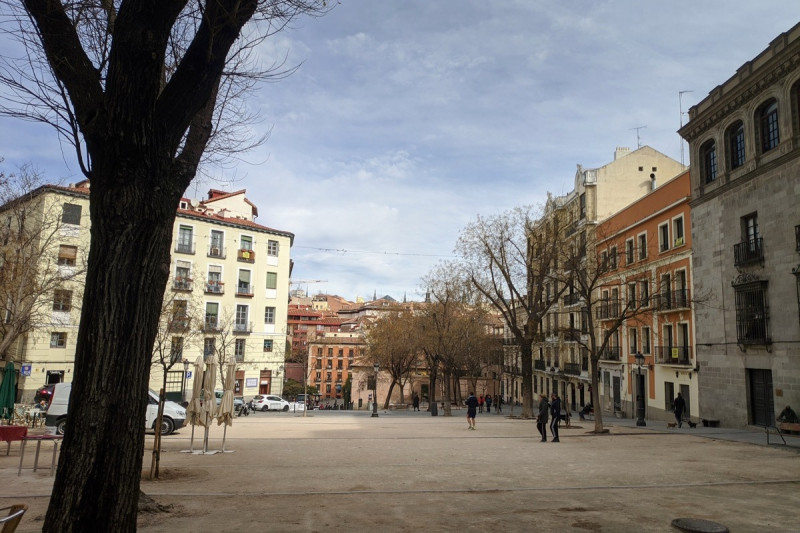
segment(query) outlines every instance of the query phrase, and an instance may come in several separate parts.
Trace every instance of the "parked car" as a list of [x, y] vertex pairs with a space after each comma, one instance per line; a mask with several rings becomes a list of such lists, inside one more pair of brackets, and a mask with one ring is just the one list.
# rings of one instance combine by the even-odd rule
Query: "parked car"
[[34, 403], [39, 404], [43, 399], [48, 406], [51, 402], [55, 386], [55, 383], [50, 385], [45, 385], [41, 387], [36, 391], [34, 399]]
[[[243, 397], [234, 397], [234, 410], [237, 411], [244, 405]], [[220, 390], [215, 390], [216, 405], [220, 405], [224, 391]]]
[[287, 411], [289, 410], [289, 402], [281, 397], [273, 395], [256, 395], [252, 401], [253, 406], [255, 410], [266, 411], [270, 410]]

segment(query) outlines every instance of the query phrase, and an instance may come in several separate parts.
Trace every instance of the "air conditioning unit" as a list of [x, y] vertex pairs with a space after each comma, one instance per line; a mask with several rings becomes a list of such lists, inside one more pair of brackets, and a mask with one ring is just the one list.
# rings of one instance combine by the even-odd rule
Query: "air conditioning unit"
[[220, 248], [218, 247], [212, 247], [211, 250], [211, 255], [214, 256], [219, 256], [220, 254]]

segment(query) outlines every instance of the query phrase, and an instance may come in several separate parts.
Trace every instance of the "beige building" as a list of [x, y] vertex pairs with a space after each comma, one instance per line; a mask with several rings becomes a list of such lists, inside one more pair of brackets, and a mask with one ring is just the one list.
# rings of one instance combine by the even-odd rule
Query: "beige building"
[[777, 415], [787, 404], [797, 409], [800, 402], [800, 231], [800, 23], [774, 39], [766, 50], [740, 67], [735, 74], [689, 110], [689, 122], [679, 131], [690, 145], [691, 171], [694, 293], [708, 302], [696, 308], [697, 358], [699, 365], [699, 390], [704, 418], [717, 419], [725, 426], [774, 425]]
[[[624, 148], [616, 148], [613, 161], [601, 167], [589, 169], [579, 165], [574, 180], [574, 189], [566, 195], [549, 199], [544, 219], [560, 216], [566, 228], [565, 237], [576, 249], [591, 251], [594, 244], [588, 241], [597, 225], [630, 204], [651, 192], [659, 182], [664, 183], [676, 177], [684, 168], [680, 163], [645, 145], [634, 151]], [[589, 359], [586, 347], [586, 306], [577, 293], [565, 292], [559, 300], [553, 299], [558, 289], [551, 284], [545, 288], [545, 298], [553, 302], [542, 323], [543, 338], [541, 343], [534, 347], [533, 385], [535, 394], [557, 392], [566, 406], [576, 410], [589, 401]], [[515, 362], [507, 359], [506, 365], [514, 368]], [[506, 350], [507, 357], [514, 357], [513, 350]]]
[[[175, 223], [171, 263], [171, 277], [166, 289], [163, 326], [158, 336], [169, 348], [167, 360], [174, 363], [167, 376], [167, 392], [172, 399], [182, 400], [183, 391], [191, 389], [192, 379], [184, 380], [184, 361], [193, 363], [200, 356], [219, 362], [236, 362], [236, 392], [246, 397], [261, 393], [282, 394], [292, 234], [256, 223], [257, 209], [245, 196], [244, 190], [229, 193], [212, 189], [207, 199], [200, 201], [184, 199], [178, 207]], [[48, 312], [8, 353], [21, 372], [18, 397], [23, 401], [31, 401], [37, 388], [43, 385], [71, 380], [81, 305], [80, 287], [83, 281], [83, 274], [42, 296]], [[60, 213], [60, 225], [50, 253], [42, 256], [42, 264], [36, 265], [41, 273], [56, 268], [67, 273], [71, 268], [83, 271], [89, 246], [89, 183], [83, 182], [71, 187], [43, 187], [40, 193], [51, 211]], [[164, 369], [155, 354], [149, 386], [157, 391], [163, 384]]]

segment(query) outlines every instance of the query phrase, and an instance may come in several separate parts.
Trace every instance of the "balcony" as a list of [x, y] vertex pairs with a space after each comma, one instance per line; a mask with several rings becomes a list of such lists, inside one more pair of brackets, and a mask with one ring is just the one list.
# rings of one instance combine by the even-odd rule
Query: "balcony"
[[619, 300], [615, 299], [613, 300], [604, 300], [595, 308], [596, 314], [596, 318], [599, 320], [619, 319], [621, 313]]
[[191, 291], [193, 288], [193, 280], [186, 278], [177, 278], [173, 280], [173, 290], [182, 291]]
[[660, 293], [653, 298], [653, 302], [658, 311], [669, 311], [689, 308], [689, 302], [688, 289], [680, 289], [673, 291], [668, 291]]
[[205, 284], [205, 293], [210, 294], [215, 294], [220, 295], [224, 294], [224, 282], [214, 281], [210, 281]]
[[212, 244], [208, 249], [207, 253], [207, 257], [217, 258], [222, 259], [226, 259], [226, 251], [225, 247], [221, 246], [214, 245]]
[[581, 340], [581, 332], [575, 328], [564, 331], [564, 340], [570, 342], [577, 342]]
[[216, 332], [220, 330], [218, 320], [216, 316], [206, 316], [203, 327], [203, 331], [208, 332]]
[[546, 368], [545, 361], [541, 359], [536, 359], [538, 360], [534, 360], [534, 369], [544, 371]]
[[763, 239], [759, 237], [734, 245], [734, 266], [738, 267], [755, 263], [763, 262], [764, 258], [763, 253]]
[[233, 333], [238, 334], [248, 334], [252, 332], [253, 326], [252, 322], [242, 321], [235, 321], [233, 329]]
[[563, 368], [563, 373], [571, 375], [580, 375], [581, 371], [581, 365], [578, 363], [564, 363]]
[[656, 364], [662, 364], [687, 366], [692, 364], [690, 356], [692, 348], [689, 344], [685, 346], [655, 346]]
[[195, 244], [192, 242], [176, 242], [175, 252], [180, 253], [194, 255], [195, 253]]
[[571, 293], [573, 294], [568, 294], [563, 297], [563, 305], [568, 306], [575, 305], [579, 303], [581, 298], [579, 294], [577, 293]]
[[171, 319], [168, 325], [169, 331], [174, 332], [185, 332], [190, 329], [191, 321], [188, 317], [184, 316], [176, 316]]
[[518, 339], [514, 338], [504, 338], [503, 341], [503, 345], [508, 346], [515, 346], [519, 345]]
[[253, 297], [252, 288], [249, 284], [245, 285], [240, 283], [237, 287], [236, 296], [239, 297], [246, 297], [251, 298]]
[[244, 262], [253, 263], [255, 260], [255, 253], [253, 250], [245, 249], [240, 249], [237, 253], [237, 260]]
[[614, 361], [620, 361], [620, 346], [611, 346], [607, 347], [601, 352], [600, 357], [601, 360]]

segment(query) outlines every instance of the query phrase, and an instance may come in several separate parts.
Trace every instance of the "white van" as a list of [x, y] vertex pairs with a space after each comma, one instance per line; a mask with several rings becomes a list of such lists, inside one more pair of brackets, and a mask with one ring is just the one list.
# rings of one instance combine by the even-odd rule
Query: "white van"
[[[51, 401], [45, 416], [45, 433], [63, 435], [65, 430], [72, 383], [57, 383], [55, 387]], [[186, 417], [185, 409], [173, 401], [165, 401], [161, 427], [161, 434], [166, 435], [170, 434], [184, 425]], [[158, 412], [158, 394], [149, 389], [148, 394], [148, 405], [146, 413], [145, 424], [146, 429], [155, 429], [155, 424]]]

